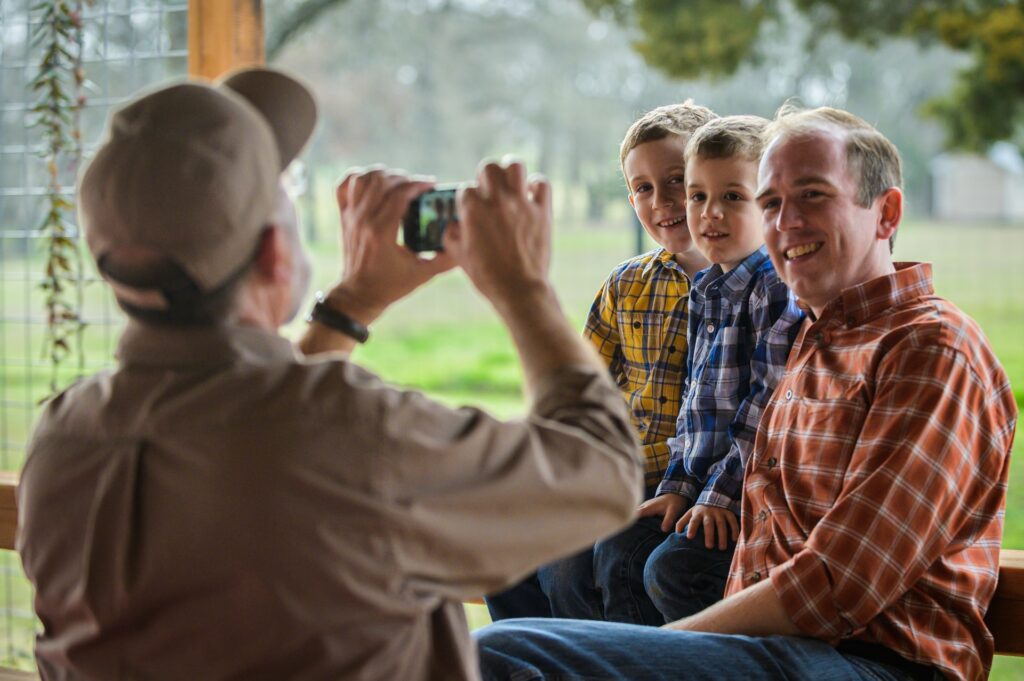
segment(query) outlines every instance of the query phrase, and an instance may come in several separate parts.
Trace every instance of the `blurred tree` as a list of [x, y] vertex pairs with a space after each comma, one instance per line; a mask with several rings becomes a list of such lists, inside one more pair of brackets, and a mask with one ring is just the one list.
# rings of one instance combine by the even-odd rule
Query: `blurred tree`
[[808, 38], [812, 44], [830, 32], [874, 46], [891, 37], [912, 38], [926, 45], [938, 42], [972, 56], [971, 64], [961, 69], [952, 91], [929, 101], [924, 110], [941, 121], [946, 129], [946, 145], [951, 148], [983, 151], [995, 141], [1010, 139], [1024, 149], [1024, 39], [1024, 9], [1020, 0], [923, 0], [919, 2], [895, 2], [891, 0], [775, 0], [695, 0], [689, 3], [672, 0], [582, 0], [591, 11], [608, 14], [639, 32], [635, 47], [648, 63], [675, 77], [719, 76], [733, 74], [743, 63], [759, 61], [766, 46], [766, 27], [783, 20], [788, 9], [796, 8], [813, 26]]

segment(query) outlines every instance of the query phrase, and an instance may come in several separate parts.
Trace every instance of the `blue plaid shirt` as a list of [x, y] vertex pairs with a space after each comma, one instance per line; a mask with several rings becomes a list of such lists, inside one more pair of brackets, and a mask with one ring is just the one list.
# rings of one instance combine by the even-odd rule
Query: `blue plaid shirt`
[[690, 295], [686, 383], [674, 438], [668, 440], [670, 455], [668, 467], [656, 493], [677, 493], [698, 504], [727, 508], [739, 515], [744, 465], [751, 450], [762, 410], [784, 373], [788, 355], [804, 316], [788, 288], [778, 277], [764, 245], [727, 274], [717, 264], [695, 275]]

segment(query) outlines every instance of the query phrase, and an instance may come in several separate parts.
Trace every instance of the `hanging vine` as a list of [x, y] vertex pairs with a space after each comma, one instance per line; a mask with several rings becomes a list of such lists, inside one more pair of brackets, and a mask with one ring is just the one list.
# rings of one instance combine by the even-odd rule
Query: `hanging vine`
[[74, 204], [64, 180], [74, 178], [82, 153], [80, 114], [85, 102], [83, 88], [85, 80], [82, 62], [83, 30], [82, 1], [52, 0], [38, 5], [32, 10], [41, 14], [33, 38], [33, 46], [41, 52], [41, 59], [31, 88], [38, 98], [32, 110], [34, 127], [40, 128], [43, 143], [42, 154], [47, 163], [46, 212], [39, 230], [42, 234], [45, 252], [44, 277], [40, 287], [44, 291], [47, 319], [44, 352], [51, 364], [50, 395], [60, 391], [61, 368], [66, 362], [77, 358], [79, 371], [84, 370], [83, 323], [82, 309], [84, 280], [82, 255], [79, 245], [78, 231], [74, 221]]

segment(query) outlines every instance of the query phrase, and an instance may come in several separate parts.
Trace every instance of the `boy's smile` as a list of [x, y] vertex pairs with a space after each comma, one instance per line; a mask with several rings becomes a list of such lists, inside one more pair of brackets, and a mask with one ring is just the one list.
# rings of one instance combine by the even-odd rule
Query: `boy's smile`
[[687, 186], [688, 196], [687, 209], [690, 232], [695, 244], [711, 262], [721, 265], [723, 271], [730, 271], [763, 244], [760, 213], [754, 201], [757, 184], [757, 163], [738, 156], [710, 159], [697, 156], [689, 161]]
[[676, 134], [671, 134], [664, 138], [639, 144], [628, 152], [622, 165], [630, 193], [629, 198], [643, 227], [653, 240], [675, 255], [677, 261], [688, 271], [701, 269], [706, 265], [703, 257], [693, 244], [687, 224], [684, 151], [688, 137]]

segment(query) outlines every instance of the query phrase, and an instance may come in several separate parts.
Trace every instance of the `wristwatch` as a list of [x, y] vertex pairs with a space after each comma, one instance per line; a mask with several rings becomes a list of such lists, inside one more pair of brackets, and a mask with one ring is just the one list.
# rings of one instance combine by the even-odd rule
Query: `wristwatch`
[[327, 304], [324, 294], [318, 291], [315, 295], [316, 301], [305, 321], [309, 322], [316, 322], [350, 337], [360, 343], [365, 343], [369, 336], [368, 328], [342, 312], [332, 308]]

